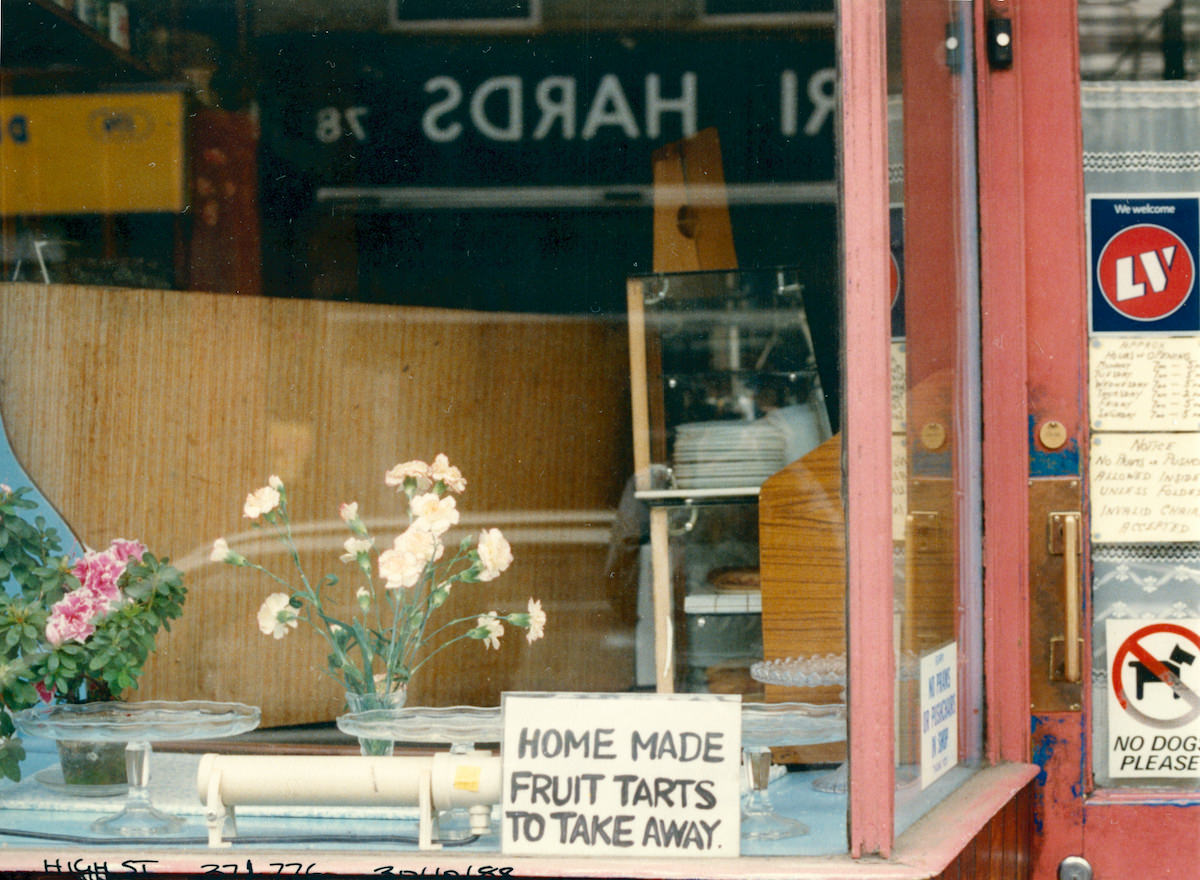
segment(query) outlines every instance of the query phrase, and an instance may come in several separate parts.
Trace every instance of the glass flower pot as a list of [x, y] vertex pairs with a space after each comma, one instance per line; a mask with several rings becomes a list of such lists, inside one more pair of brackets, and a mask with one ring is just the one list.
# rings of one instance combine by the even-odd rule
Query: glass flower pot
[[122, 788], [127, 783], [126, 757], [126, 742], [102, 742], [75, 740], [58, 740], [57, 744], [63, 784], [67, 786], [117, 787]]

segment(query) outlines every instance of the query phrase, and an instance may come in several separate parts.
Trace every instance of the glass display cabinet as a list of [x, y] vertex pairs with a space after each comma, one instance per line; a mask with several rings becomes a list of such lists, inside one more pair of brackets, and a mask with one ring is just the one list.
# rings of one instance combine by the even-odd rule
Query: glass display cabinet
[[649, 575], [639, 589], [648, 594], [654, 629], [655, 685], [659, 691], [709, 690], [744, 692], [750, 685], [749, 662], [762, 657], [756, 500], [763, 482], [831, 436], [830, 418], [798, 269], [774, 269], [677, 273], [632, 277], [628, 282], [632, 410], [636, 495], [649, 509]]

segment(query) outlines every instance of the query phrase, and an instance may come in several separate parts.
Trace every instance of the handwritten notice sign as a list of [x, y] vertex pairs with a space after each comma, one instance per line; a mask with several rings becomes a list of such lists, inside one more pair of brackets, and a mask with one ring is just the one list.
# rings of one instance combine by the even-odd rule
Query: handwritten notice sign
[[891, 433], [896, 434], [902, 434], [906, 432], [907, 409], [907, 373], [906, 346], [903, 341], [893, 341], [890, 346], [890, 388], [891, 410]]
[[1090, 486], [1093, 541], [1105, 543], [1184, 542], [1200, 540], [1200, 433], [1093, 434], [1091, 446]]
[[1200, 431], [1200, 337], [1143, 337], [1096, 337], [1091, 341], [1089, 361], [1090, 393], [1089, 406], [1092, 430], [1115, 431]]
[[892, 521], [892, 533], [894, 541], [903, 541], [906, 536], [906, 526], [908, 507], [907, 489], [908, 484], [906, 438], [904, 434], [892, 434], [891, 454]]
[[508, 855], [649, 855], [704, 858], [739, 855], [741, 706], [737, 697], [704, 695], [504, 694], [502, 706], [504, 715], [502, 823], [502, 851]]
[[921, 658], [919, 668], [921, 724], [920, 753], [921, 787], [925, 788], [958, 763], [958, 747], [957, 658], [956, 643], [952, 643]]
[[1115, 777], [1154, 778], [1171, 777], [1193, 778], [1200, 775], [1200, 620], [1190, 619], [1155, 621], [1110, 618], [1106, 623], [1107, 658], [1110, 671], [1108, 699], [1109, 776]]

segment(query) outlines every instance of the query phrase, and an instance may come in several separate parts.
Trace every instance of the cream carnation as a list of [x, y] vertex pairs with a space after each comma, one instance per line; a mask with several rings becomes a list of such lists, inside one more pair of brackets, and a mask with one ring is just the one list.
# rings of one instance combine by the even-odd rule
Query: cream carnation
[[297, 628], [298, 616], [296, 609], [291, 606], [288, 594], [281, 592], [270, 594], [264, 601], [257, 614], [258, 626], [263, 634], [272, 636], [276, 639], [282, 639], [290, 629]]
[[418, 460], [411, 460], [395, 465], [385, 473], [385, 484], [401, 490], [405, 489], [407, 480], [413, 479], [418, 491], [425, 492], [432, 484], [429, 466], [426, 462]]
[[477, 551], [481, 568], [477, 576], [478, 581], [489, 581], [498, 577], [513, 562], [513, 556], [510, 545], [498, 528], [491, 528], [483, 530], [480, 534]]
[[279, 491], [269, 484], [253, 492], [248, 495], [244, 505], [244, 518], [255, 519], [271, 512], [278, 508], [281, 498]]
[[546, 621], [546, 615], [541, 606], [541, 602], [530, 597], [528, 604], [529, 625], [526, 637], [528, 642], [532, 643], [538, 640], [544, 636], [544, 629]]
[[360, 555], [368, 553], [374, 545], [374, 538], [364, 538], [350, 537], [344, 543], [344, 548], [345, 552], [340, 556], [340, 560], [344, 562], [356, 562]]
[[439, 452], [430, 466], [430, 476], [434, 482], [442, 482], [450, 492], [461, 493], [466, 489], [466, 481], [459, 469], [449, 463], [447, 456]]
[[504, 635], [504, 628], [496, 613], [493, 611], [477, 618], [477, 631], [479, 635], [475, 636], [483, 641], [485, 648], [492, 648], [499, 649], [500, 645], [499, 639]]
[[460, 515], [454, 498], [450, 496], [440, 496], [432, 491], [412, 497], [409, 510], [415, 519], [414, 524], [436, 536], [442, 535], [452, 526], [458, 523]]
[[380, 575], [385, 579], [385, 588], [412, 587], [418, 583], [428, 563], [438, 558], [442, 550], [442, 546], [430, 532], [414, 524], [396, 538], [391, 548], [382, 552], [379, 558]]

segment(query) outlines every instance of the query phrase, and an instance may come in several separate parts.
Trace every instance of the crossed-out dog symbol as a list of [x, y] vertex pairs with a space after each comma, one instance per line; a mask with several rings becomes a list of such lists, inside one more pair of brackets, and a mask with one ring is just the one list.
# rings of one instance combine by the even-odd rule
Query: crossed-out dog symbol
[[[1178, 680], [1183, 665], [1192, 665], [1196, 659], [1196, 655], [1189, 652], [1177, 643], [1168, 658], [1159, 662]], [[1136, 700], [1143, 700], [1145, 685], [1154, 683], [1167, 684], [1140, 660], [1133, 660], [1127, 665], [1135, 669], [1136, 679]], [[1174, 692], [1173, 699], [1180, 699], [1180, 693]]]

